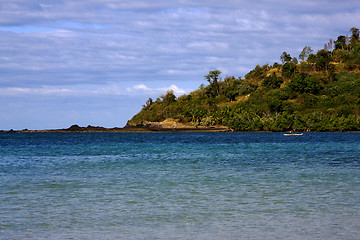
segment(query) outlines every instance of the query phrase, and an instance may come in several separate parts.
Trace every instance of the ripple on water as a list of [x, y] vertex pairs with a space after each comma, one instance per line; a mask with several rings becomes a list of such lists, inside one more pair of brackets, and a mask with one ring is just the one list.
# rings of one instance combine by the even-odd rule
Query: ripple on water
[[181, 239], [355, 239], [359, 236], [360, 196], [360, 134], [350, 133], [310, 133], [298, 138], [284, 138], [281, 133], [214, 133], [208, 134], [200, 133], [178, 134], [171, 133], [107, 134], [24, 134], [0, 135], [0, 192], [1, 234], [7, 239], [158, 239], [176, 238]]

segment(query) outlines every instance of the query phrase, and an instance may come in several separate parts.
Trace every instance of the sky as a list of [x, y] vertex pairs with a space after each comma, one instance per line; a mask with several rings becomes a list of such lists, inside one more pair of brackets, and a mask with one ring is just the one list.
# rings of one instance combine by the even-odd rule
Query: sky
[[304, 46], [311, 46], [315, 52], [323, 47], [330, 39], [336, 40], [339, 35], [350, 35], [350, 27], [360, 27], [360, 0], [293, 0], [221, 0], [152, 0], [0, 0], [0, 129], [52, 129], [67, 128], [74, 124], [84, 126], [123, 127], [130, 118], [141, 110], [142, 106], [149, 97], [155, 99], [171, 88], [178, 97], [197, 89], [202, 84], [207, 84], [204, 77], [210, 70], [222, 70], [222, 77], [229, 76], [242, 77], [257, 65], [272, 64], [280, 61], [280, 55], [285, 51], [293, 57], [298, 57]]

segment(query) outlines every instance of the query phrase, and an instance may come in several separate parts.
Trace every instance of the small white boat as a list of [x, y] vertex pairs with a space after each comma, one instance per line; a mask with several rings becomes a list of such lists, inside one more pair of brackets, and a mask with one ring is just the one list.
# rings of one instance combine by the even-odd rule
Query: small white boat
[[285, 133], [284, 136], [301, 136], [304, 134], [302, 133]]

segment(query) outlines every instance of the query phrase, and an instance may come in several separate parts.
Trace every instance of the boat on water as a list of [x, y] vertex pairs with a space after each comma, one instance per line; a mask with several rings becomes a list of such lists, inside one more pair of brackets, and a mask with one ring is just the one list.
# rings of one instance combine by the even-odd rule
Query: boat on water
[[284, 136], [301, 136], [304, 134], [302, 133], [298, 133], [288, 132], [290, 133], [285, 133]]

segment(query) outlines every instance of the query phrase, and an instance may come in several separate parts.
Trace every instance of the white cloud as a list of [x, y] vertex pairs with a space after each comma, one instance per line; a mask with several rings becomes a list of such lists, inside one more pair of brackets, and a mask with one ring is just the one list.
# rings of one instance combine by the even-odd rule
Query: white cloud
[[185, 90], [180, 88], [175, 85], [171, 85], [171, 86], [166, 89], [169, 90], [173, 90], [175, 95], [179, 96], [180, 95], [187, 94], [191, 91], [189, 90]]
[[145, 85], [143, 84], [139, 84], [132, 87], [132, 89], [136, 90], [140, 90], [147, 91], [152, 90]]
[[[233, 1], [227, 0], [220, 2], [208, 0], [202, 2], [182, 1], [161, 1], [151, 2], [138, 0], [134, 1], [67, 1], [5, 0], [0, 3], [0, 43], [0, 54], [4, 60], [0, 66], [1, 77], [0, 84], [15, 87], [49, 85], [114, 83], [122, 81], [165, 80], [187, 81], [202, 80], [203, 71], [216, 66], [226, 66], [228, 73], [234, 75], [245, 75], [247, 72], [236, 72], [240, 69], [251, 69], [257, 64], [271, 63], [283, 52], [301, 48], [306, 45], [310, 45], [315, 49], [322, 46], [328, 39], [347, 32], [349, 28], [360, 22], [360, 2], [348, 0], [342, 3], [323, 1], [297, 1], [293, 2], [277, 1], [269, 3], [262, 1]], [[240, 57], [248, 60], [239, 62]]]
[[113, 85], [104, 86], [88, 85], [73, 86], [59, 87], [55, 87], [45, 86], [37, 88], [21, 87], [10, 87], [0, 88], [0, 96], [19, 97], [28, 97], [35, 96], [40, 97], [44, 96], [59, 97], [68, 97], [74, 96], [78, 97], [85, 96], [83, 97], [96, 96], [120, 96], [137, 95], [150, 96], [159, 95], [169, 90], [173, 90], [175, 95], [179, 96], [190, 92], [190, 89], [183, 89], [173, 84], [168, 87], [149, 87], [144, 84], [137, 84], [130, 87], [122, 87], [122, 86], [113, 84]]
[[65, 96], [73, 94], [74, 92], [73, 90], [66, 88], [43, 87], [37, 88], [16, 87], [15, 87], [9, 87], [5, 88], [0, 88], [0, 96], [29, 96], [33, 95], [42, 96], [48, 95], [55, 96], [53, 95], [61, 96]]
[[178, 96], [189, 93], [192, 90], [187, 89], [183, 89], [173, 84], [168, 87], [151, 88], [147, 86], [144, 84], [140, 84], [130, 87], [126, 88], [127, 93], [132, 95], [137, 94], [141, 94], [151, 96], [149, 95], [154, 96], [154, 95], [158, 96], [161, 94], [165, 93], [170, 90], [171, 90], [175, 93], [174, 94]]

